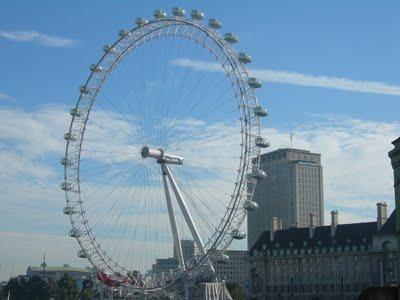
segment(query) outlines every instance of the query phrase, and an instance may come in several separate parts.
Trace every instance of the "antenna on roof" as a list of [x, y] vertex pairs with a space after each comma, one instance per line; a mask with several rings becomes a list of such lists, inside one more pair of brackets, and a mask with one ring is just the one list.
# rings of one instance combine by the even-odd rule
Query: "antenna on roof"
[[290, 148], [293, 148], [293, 134], [294, 133], [290, 132]]
[[45, 269], [47, 265], [46, 266], [46, 261], [45, 252], [43, 252], [43, 261], [41, 265], [42, 269], [42, 280], [44, 280], [45, 273]]

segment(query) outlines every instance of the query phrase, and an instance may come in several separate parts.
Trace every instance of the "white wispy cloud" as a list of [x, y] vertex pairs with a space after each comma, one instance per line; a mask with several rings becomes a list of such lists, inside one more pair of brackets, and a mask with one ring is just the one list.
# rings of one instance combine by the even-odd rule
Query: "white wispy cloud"
[[41, 45], [49, 47], [69, 47], [74, 45], [78, 42], [72, 39], [41, 33], [33, 30], [31, 31], [18, 31], [0, 30], [0, 37], [13, 41], [22, 42], [35, 42]]
[[[39, 264], [42, 251], [45, 248], [51, 264], [82, 264], [76, 257], [78, 246], [75, 241], [66, 236], [69, 226], [68, 220], [62, 216], [61, 212], [65, 202], [63, 193], [59, 191], [58, 184], [62, 179], [62, 167], [55, 164], [63, 154], [65, 145], [61, 135], [67, 130], [70, 117], [64, 107], [49, 106], [28, 112], [14, 108], [0, 108], [0, 160], [5, 167], [0, 170], [0, 193], [5, 200], [0, 202], [0, 237], [5, 247], [0, 247], [0, 256], [10, 263], [3, 266], [0, 275], [0, 279], [6, 279], [10, 274], [11, 264], [15, 263], [15, 269], [22, 273], [27, 265]], [[325, 204], [326, 217], [329, 218], [329, 209], [340, 209], [340, 223], [370, 220], [375, 219], [375, 202], [380, 201], [388, 201], [390, 210], [394, 208], [392, 171], [387, 153], [393, 146], [389, 143], [400, 134], [400, 122], [380, 122], [336, 116], [313, 116], [308, 122], [293, 129], [294, 135], [294, 147], [321, 153], [324, 170]], [[272, 150], [289, 146], [289, 131], [277, 128], [264, 128], [261, 133], [271, 140]], [[124, 137], [113, 132], [111, 126], [94, 129], [100, 138], [95, 140], [97, 149], [109, 148], [111, 135], [122, 141]], [[217, 146], [227, 142], [222, 137], [227, 132], [230, 140], [237, 129], [214, 125], [207, 138], [220, 137], [216, 140]], [[190, 187], [190, 192], [205, 197], [209, 182], [203, 182], [203, 185]], [[114, 119], [124, 131], [136, 134], [136, 129], [122, 120]], [[185, 144], [187, 149], [201, 148], [202, 139], [195, 139]], [[222, 157], [218, 161], [220, 165], [230, 168], [236, 163]], [[99, 202], [98, 206], [89, 207], [87, 212], [96, 209], [106, 212], [107, 203]], [[204, 126], [201, 122], [192, 121], [186, 124], [185, 130], [190, 130], [189, 126]], [[123, 193], [132, 193], [124, 187], [124, 191], [113, 193], [112, 202]], [[12, 261], [16, 257], [11, 255], [10, 249], [18, 249], [18, 262]], [[214, 179], [212, 184], [225, 190], [224, 183]], [[115, 186], [103, 187], [104, 194], [108, 194]], [[181, 154], [190, 161], [190, 149]], [[142, 194], [136, 185], [131, 187], [138, 195]], [[125, 224], [123, 215], [117, 226]], [[113, 152], [123, 151], [114, 145]], [[156, 217], [160, 224], [167, 224], [160, 219]], [[135, 221], [140, 223], [139, 217], [135, 215]], [[127, 145], [119, 144], [125, 150]], [[177, 177], [182, 178], [177, 170]], [[105, 158], [98, 154], [97, 158]], [[52, 224], [50, 232], [48, 224]]]
[[12, 97], [4, 93], [1, 93], [0, 91], [0, 100], [11, 100], [12, 98]]
[[[355, 80], [343, 77], [327, 76], [318, 76], [290, 71], [266, 69], [250, 69], [250, 74], [265, 82], [269, 82], [287, 84], [302, 86], [316, 87], [341, 90], [356, 92], [392, 95], [400, 96], [400, 86], [388, 84], [383, 82]], [[172, 61], [173, 64], [184, 67], [188, 67], [200, 71], [217, 72], [222, 71], [221, 66], [215, 63], [193, 60], [185, 58], [181, 58]]]
[[[375, 202], [385, 201], [389, 203], [390, 210], [394, 209], [393, 194], [393, 171], [387, 154], [393, 147], [390, 142], [400, 135], [400, 122], [381, 122], [334, 116], [321, 116], [305, 124], [301, 125], [294, 129], [293, 147], [301, 149], [306, 149], [314, 152], [321, 153], [324, 170], [324, 182], [325, 210], [338, 209], [345, 217], [341, 222], [353, 222], [361, 220], [370, 220], [375, 217]], [[271, 128], [263, 130], [263, 135], [271, 139], [273, 149], [287, 147], [289, 146], [289, 133]], [[360, 211], [360, 207], [366, 208]]]

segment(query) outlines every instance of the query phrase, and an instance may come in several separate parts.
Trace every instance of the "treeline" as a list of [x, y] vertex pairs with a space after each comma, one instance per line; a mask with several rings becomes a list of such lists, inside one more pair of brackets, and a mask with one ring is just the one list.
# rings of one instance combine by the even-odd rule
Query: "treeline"
[[47, 300], [51, 299], [58, 300], [72, 300], [79, 299], [86, 300], [95, 298], [96, 294], [93, 288], [93, 282], [89, 279], [84, 279], [82, 290], [78, 286], [76, 280], [67, 274], [65, 274], [62, 278], [56, 281], [50, 281], [48, 283], [37, 276], [33, 276], [27, 280], [24, 278], [12, 278], [3, 289], [0, 299], [7, 299], [9, 293], [10, 291], [10, 300]]

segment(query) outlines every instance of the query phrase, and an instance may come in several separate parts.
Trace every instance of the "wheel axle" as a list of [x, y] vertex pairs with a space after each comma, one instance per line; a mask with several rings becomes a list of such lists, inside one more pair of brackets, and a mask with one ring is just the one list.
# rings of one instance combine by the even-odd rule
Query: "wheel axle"
[[157, 159], [158, 164], [159, 163], [172, 164], [182, 165], [183, 163], [183, 157], [178, 156], [165, 153], [162, 149], [158, 149], [150, 148], [147, 146], [143, 146], [141, 150], [141, 154], [142, 158], [152, 157], [153, 158]]

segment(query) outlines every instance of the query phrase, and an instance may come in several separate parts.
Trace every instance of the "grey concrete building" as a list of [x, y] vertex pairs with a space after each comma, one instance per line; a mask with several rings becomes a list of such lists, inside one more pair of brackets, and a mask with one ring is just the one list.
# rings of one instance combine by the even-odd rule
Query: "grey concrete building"
[[228, 283], [240, 285], [244, 290], [249, 284], [248, 279], [249, 269], [248, 251], [240, 250], [227, 250], [225, 253], [228, 258], [224, 260], [217, 260], [214, 264], [214, 268], [217, 275]]
[[[190, 261], [198, 255], [200, 255], [200, 251], [197, 246], [195, 242], [192, 240], [181, 240], [182, 254], [185, 261], [186, 262]], [[174, 247], [173, 251], [174, 255], [173, 257], [177, 259], [178, 258]]]
[[[177, 255], [175, 249], [173, 249], [173, 257], [156, 259], [156, 263], [152, 265], [152, 272], [160, 274], [163, 273], [168, 273], [172, 270], [179, 268], [179, 263]], [[190, 263], [196, 256], [200, 254], [200, 252], [197, 246], [193, 240], [181, 240], [181, 244], [183, 257], [186, 264], [190, 264]]]
[[377, 221], [351, 224], [338, 224], [338, 214], [336, 210], [332, 212], [331, 224], [327, 226], [315, 226], [311, 225], [307, 228], [292, 228], [280, 230], [274, 229], [264, 232], [250, 251], [250, 263], [251, 293], [254, 299], [356, 299], [364, 288], [375, 286], [390, 286], [399, 283], [396, 266], [397, 248], [395, 232], [395, 210], [387, 220], [386, 203], [377, 203]]
[[254, 211], [249, 211], [247, 220], [248, 228], [248, 248], [250, 249], [265, 230], [269, 230], [271, 226], [273, 216], [282, 221], [282, 228], [297, 227], [307, 227], [310, 213], [314, 215], [315, 221], [315, 225], [324, 225], [323, 214], [324, 207], [323, 200], [323, 170], [321, 164], [321, 155], [304, 150], [294, 149], [280, 149], [262, 155], [260, 165], [261, 169], [267, 173], [267, 178], [259, 181], [258, 182], [255, 190], [254, 199], [259, 205], [259, 209]]
[[160, 274], [162, 273], [167, 274], [171, 272], [173, 270], [177, 269], [179, 265], [177, 258], [158, 258], [160, 259], [156, 259], [156, 263], [152, 265], [152, 270], [153, 274]]
[[44, 265], [44, 267], [42, 263], [42, 266], [30, 266], [27, 268], [26, 275], [27, 278], [30, 278], [34, 276], [38, 276], [39, 277], [47, 282], [52, 281], [56, 281], [62, 278], [66, 274], [67, 274], [76, 280], [79, 286], [81, 286], [83, 280], [91, 278], [93, 271], [89, 268], [81, 268], [71, 267], [68, 265], [64, 265], [61, 267]]

